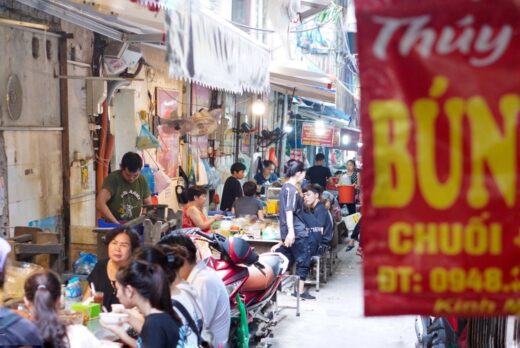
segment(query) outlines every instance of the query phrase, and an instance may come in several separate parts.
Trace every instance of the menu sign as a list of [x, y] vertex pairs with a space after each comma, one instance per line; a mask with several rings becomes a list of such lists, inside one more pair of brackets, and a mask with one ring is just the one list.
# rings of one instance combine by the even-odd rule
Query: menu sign
[[335, 128], [330, 126], [321, 126], [314, 123], [303, 123], [302, 128], [302, 141], [301, 139], [303, 145], [315, 145], [319, 146], [330, 147], [334, 146], [334, 142]]
[[361, 123], [364, 142], [362, 179], [364, 200], [362, 229], [364, 254], [365, 310], [367, 315], [416, 314], [481, 316], [520, 314], [520, 135], [520, 7], [516, 0], [459, 0], [357, 0], [356, 5], [361, 85]]

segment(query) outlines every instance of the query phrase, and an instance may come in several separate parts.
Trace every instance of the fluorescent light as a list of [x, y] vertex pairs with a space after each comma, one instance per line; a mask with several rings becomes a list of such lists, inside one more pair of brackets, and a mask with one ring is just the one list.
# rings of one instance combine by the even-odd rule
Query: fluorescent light
[[360, 149], [363, 145], [363, 143], [362, 142], [358, 142], [357, 145]]
[[315, 122], [315, 126], [318, 128], [324, 128], [325, 126], [325, 124], [323, 120], [318, 120]]
[[351, 140], [349, 135], [343, 135], [342, 139], [342, 143], [343, 145], [347, 145], [349, 144]]
[[284, 131], [287, 133], [289, 133], [293, 131], [293, 127], [292, 126], [288, 124], [288, 126], [287, 124], [284, 128]]

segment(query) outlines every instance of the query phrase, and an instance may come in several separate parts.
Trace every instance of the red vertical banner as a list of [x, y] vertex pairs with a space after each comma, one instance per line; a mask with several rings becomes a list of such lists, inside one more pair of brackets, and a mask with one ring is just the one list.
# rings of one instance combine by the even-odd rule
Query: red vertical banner
[[520, 313], [520, 183], [518, 179], [520, 156], [520, 4], [514, 0], [357, 0], [356, 7], [361, 85], [361, 117], [364, 165], [362, 176], [364, 198], [362, 236], [364, 254], [365, 310], [366, 315], [416, 314], [486, 316]]

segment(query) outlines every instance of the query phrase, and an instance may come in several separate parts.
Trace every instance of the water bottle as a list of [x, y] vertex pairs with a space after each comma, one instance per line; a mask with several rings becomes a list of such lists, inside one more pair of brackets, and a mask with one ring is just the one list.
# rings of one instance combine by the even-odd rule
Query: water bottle
[[82, 300], [82, 288], [80, 280], [78, 277], [74, 277], [69, 280], [64, 292], [65, 292], [65, 309], [70, 309], [71, 305], [74, 303], [81, 302]]
[[146, 179], [149, 186], [150, 192], [155, 192], [155, 182], [153, 170], [150, 168], [149, 164], [145, 164], [141, 172], [141, 173]]

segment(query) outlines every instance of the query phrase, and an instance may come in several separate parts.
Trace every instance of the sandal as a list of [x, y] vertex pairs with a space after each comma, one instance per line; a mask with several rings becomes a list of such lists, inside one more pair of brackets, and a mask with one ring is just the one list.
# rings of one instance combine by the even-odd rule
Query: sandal
[[355, 246], [356, 245], [348, 245], [345, 251], [348, 252], [352, 250]]
[[351, 239], [348, 243], [346, 250], [346, 252], [348, 252], [352, 250], [354, 247], [355, 249], [355, 241]]
[[361, 248], [358, 248], [356, 252], [356, 255], [362, 258], [363, 258], [363, 253]]

